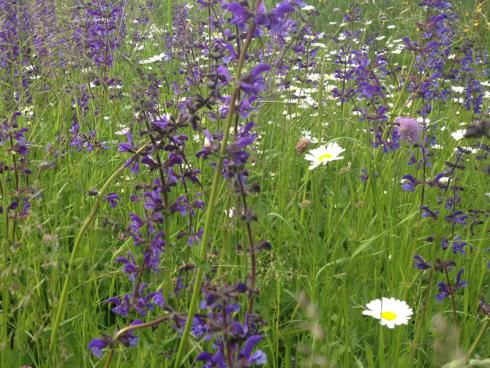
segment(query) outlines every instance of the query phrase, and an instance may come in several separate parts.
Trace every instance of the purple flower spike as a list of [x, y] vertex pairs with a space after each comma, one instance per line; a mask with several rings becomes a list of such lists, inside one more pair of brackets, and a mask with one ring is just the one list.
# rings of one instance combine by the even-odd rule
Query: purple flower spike
[[261, 91], [265, 89], [264, 80], [262, 73], [269, 71], [271, 67], [267, 64], [261, 63], [253, 68], [247, 76], [243, 77], [240, 83], [240, 88], [245, 92], [251, 95], [258, 95]]
[[233, 17], [229, 23], [234, 24], [240, 26], [244, 26], [248, 20], [252, 15], [247, 8], [240, 3], [238, 2], [234, 2], [226, 4], [223, 5], [223, 9], [227, 10], [229, 12], [233, 15]]

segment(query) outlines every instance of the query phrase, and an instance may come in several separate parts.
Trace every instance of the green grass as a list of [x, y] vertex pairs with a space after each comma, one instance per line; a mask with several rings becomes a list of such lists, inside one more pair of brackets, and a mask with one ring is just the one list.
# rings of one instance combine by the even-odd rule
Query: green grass
[[[450, 301], [436, 302], [438, 274], [429, 282], [429, 273], [421, 273], [413, 267], [413, 256], [420, 253], [430, 259], [448, 256], [439, 247], [426, 241], [428, 236], [442, 237], [448, 227], [442, 222], [434, 223], [419, 217], [420, 192], [406, 193], [401, 190], [400, 178], [411, 170], [407, 165], [410, 155], [408, 145], [389, 155], [381, 155], [372, 147], [357, 118], [348, 112], [343, 114], [333, 101], [316, 116], [310, 111], [286, 105], [277, 97], [266, 103], [255, 117], [261, 137], [249, 179], [260, 184], [261, 192], [248, 200], [259, 218], [253, 229], [257, 239], [270, 240], [273, 250], [260, 255], [258, 262], [258, 286], [260, 290], [255, 309], [267, 322], [262, 348], [268, 355], [268, 367], [435, 367], [433, 343], [439, 338], [432, 322], [436, 314], [451, 322], [452, 310]], [[90, 153], [68, 149], [66, 142], [56, 142], [57, 136], [68, 133], [70, 125], [70, 96], [64, 92], [66, 79], [53, 80], [50, 93], [33, 92], [35, 117], [30, 126], [32, 184], [37, 190], [30, 217], [18, 224], [18, 244], [10, 244], [4, 231], [4, 217], [0, 220], [2, 252], [1, 281], [3, 309], [8, 295], [11, 311], [1, 319], [2, 331], [0, 349], [2, 367], [103, 367], [104, 361], [93, 357], [87, 347], [88, 342], [102, 333], [112, 334], [127, 322], [113, 316], [103, 300], [128, 290], [129, 284], [113, 260], [131, 248], [131, 242], [118, 239], [122, 231], [118, 224], [127, 224], [127, 213], [135, 209], [128, 198], [138, 177], [130, 179], [126, 171], [109, 185], [108, 191], [120, 193], [121, 203], [113, 210], [104, 202], [83, 235], [70, 274], [67, 268], [76, 236], [97, 200], [87, 192], [100, 188], [125, 160], [115, 149]], [[478, 313], [479, 297], [490, 298], [488, 260], [490, 217], [472, 233], [463, 234], [475, 249], [466, 256], [455, 256], [459, 267], [464, 267], [468, 287], [456, 295], [459, 340], [452, 345], [448, 343], [443, 353], [449, 361], [457, 346], [467, 352], [479, 333], [483, 319]], [[244, 244], [246, 233], [238, 220], [229, 218], [223, 213], [228, 206], [233, 207], [236, 200], [223, 185], [219, 190], [208, 263], [219, 267], [217, 278], [230, 281], [247, 278], [247, 255], [236, 251], [236, 244]], [[179, 339], [171, 326], [161, 325], [158, 329], [141, 332], [141, 339], [136, 348], [116, 350], [113, 367], [170, 367]], [[432, 177], [443, 169], [444, 162], [453, 158], [456, 142], [449, 136], [463, 122], [469, 122], [473, 117], [454, 102], [436, 107], [430, 118], [432, 122], [445, 122], [448, 129], [435, 132], [443, 147], [437, 150], [428, 176]], [[405, 300], [416, 311], [409, 325], [389, 330], [361, 314], [364, 304], [383, 295]], [[346, 150], [344, 159], [308, 172], [308, 162], [294, 149], [303, 129], [309, 129], [315, 137], [337, 141]], [[416, 11], [400, 11], [415, 5], [400, 1], [372, 1], [365, 5], [365, 19], [374, 19], [373, 27], [396, 23], [392, 38], [401, 38], [406, 30], [412, 30]], [[130, 95], [114, 105], [99, 91], [94, 91], [100, 114], [89, 119], [108, 142], [122, 139], [115, 135], [119, 124], [132, 125], [132, 113], [123, 107], [131, 102]], [[162, 287], [166, 295], [171, 294], [179, 266], [198, 258], [199, 248], [180, 245], [166, 249], [161, 274], [152, 276], [152, 282]], [[458, 184], [464, 187], [462, 208], [488, 208], [488, 176], [476, 170], [466, 170]], [[335, 7], [345, 8], [344, 1], [317, 2], [321, 13], [318, 29], [333, 32], [330, 20], [341, 21], [341, 12], [330, 12]], [[55, 351], [48, 347], [64, 281], [67, 277], [68, 283], [66, 308], [56, 336]], [[124, 92], [130, 93], [138, 78], [131, 64], [120, 60], [114, 72], [125, 82]], [[205, 202], [209, 193], [212, 171], [206, 164], [195, 159], [194, 163], [202, 166]], [[490, 356], [490, 335], [486, 333], [475, 351], [482, 357]], [[457, 6], [467, 23], [465, 10], [471, 13], [475, 1], [458, 1]], [[182, 224], [178, 219], [169, 224], [171, 241], [178, 243], [176, 236]], [[472, 155], [466, 166], [481, 169], [485, 164]], [[368, 168], [370, 179], [364, 184], [358, 179], [362, 168]], [[192, 355], [202, 347], [193, 339], [186, 352]], [[472, 27], [470, 33], [487, 43], [488, 37]], [[287, 108], [298, 117], [287, 121], [282, 111]], [[191, 301], [184, 298], [175, 308], [183, 310]], [[4, 188], [12, 185], [4, 174], [0, 179]], [[435, 192], [428, 190], [428, 201], [435, 201]], [[54, 168], [42, 168], [46, 161], [56, 163]], [[164, 5], [155, 15], [167, 14]], [[398, 113], [402, 115], [411, 112], [401, 107]], [[410, 60], [400, 58], [399, 62], [408, 65]], [[48, 144], [54, 145], [51, 152], [45, 150]], [[305, 200], [310, 202], [303, 208], [299, 205]], [[72, 75], [72, 81], [84, 76]], [[378, 21], [383, 13], [388, 19]], [[333, 71], [331, 64], [324, 73]]]

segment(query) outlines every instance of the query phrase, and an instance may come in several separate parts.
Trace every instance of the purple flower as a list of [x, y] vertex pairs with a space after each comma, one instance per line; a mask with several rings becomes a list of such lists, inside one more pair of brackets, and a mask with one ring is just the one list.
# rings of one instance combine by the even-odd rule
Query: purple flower
[[396, 117], [395, 122], [398, 126], [398, 133], [402, 139], [406, 140], [407, 142], [412, 144], [416, 143], [419, 139], [420, 127], [418, 122], [416, 119], [408, 117]]
[[415, 267], [422, 271], [428, 269], [430, 269], [432, 266], [429, 261], [428, 263], [423, 257], [419, 255], [415, 255], [413, 258], [415, 261]]
[[467, 243], [464, 241], [462, 241], [459, 235], [457, 235], [454, 240], [452, 246], [452, 250], [454, 254], [460, 253], [461, 254], [466, 254], [466, 249]]
[[244, 26], [248, 20], [252, 15], [248, 9], [247, 7], [238, 2], [234, 2], [226, 4], [225, 4], [221, 7], [227, 11], [232, 14], [233, 18], [231, 19], [230, 23], [233, 24], [240, 26]]
[[432, 210], [427, 206], [422, 206], [421, 208], [422, 212], [421, 216], [424, 218], [428, 218], [429, 217], [435, 219], [433, 220], [437, 220], [439, 216], [439, 211], [437, 210]]
[[117, 205], [119, 198], [118, 194], [114, 193], [111, 193], [106, 196], [106, 199], [109, 203], [111, 208], [115, 208]]
[[407, 174], [402, 177], [402, 189], [405, 191], [415, 191], [415, 187], [422, 182], [416, 179], [411, 175]]
[[117, 314], [123, 317], [127, 317], [129, 313], [130, 303], [129, 296], [127, 295], [122, 298], [122, 299], [118, 297], [112, 297], [106, 300], [106, 304], [107, 303], [115, 304], [115, 306], [111, 309], [113, 313]]
[[[127, 347], [132, 347], [136, 346], [136, 345], [139, 340], [139, 336], [135, 335], [133, 331], [130, 331], [125, 334], [119, 338], [119, 342], [123, 345]], [[132, 326], [141, 324], [143, 322], [140, 320], [134, 320], [130, 325]]]
[[438, 285], [439, 290], [439, 294], [436, 295], [436, 299], [440, 302], [442, 302], [445, 298], [449, 297], [457, 292], [457, 290], [468, 287], [467, 286], [467, 282], [466, 281], [461, 279], [464, 271], [464, 269], [461, 269], [458, 273], [454, 285], [450, 285], [443, 282], [439, 282]]
[[93, 339], [89, 342], [88, 347], [97, 358], [101, 358], [104, 352], [103, 351], [107, 346], [112, 345], [112, 338], [106, 335], [103, 335], [102, 338], [97, 338]]
[[139, 268], [136, 263], [134, 257], [130, 251], [127, 258], [122, 256], [117, 257], [115, 261], [117, 263], [121, 263], [125, 266], [123, 266], [123, 271], [127, 274], [130, 281], [134, 281], [139, 272]]
[[262, 73], [269, 71], [271, 68], [269, 64], [261, 63], [254, 67], [249, 73], [249, 74], [243, 77], [240, 82], [240, 88], [245, 92], [251, 95], [258, 95], [265, 87], [264, 83], [264, 79]]
[[265, 353], [261, 350], [256, 350], [253, 354], [252, 352], [256, 344], [257, 344], [264, 338], [260, 335], [251, 335], [246, 341], [244, 346], [240, 352], [239, 356], [239, 360], [246, 360], [247, 365], [251, 365], [255, 364], [258, 365], [262, 365], [266, 364], [267, 360]]

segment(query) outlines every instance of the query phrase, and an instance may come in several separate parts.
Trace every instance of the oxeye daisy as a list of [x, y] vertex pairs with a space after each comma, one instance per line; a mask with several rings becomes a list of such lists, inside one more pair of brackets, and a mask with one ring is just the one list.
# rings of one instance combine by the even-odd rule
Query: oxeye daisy
[[331, 161], [343, 159], [344, 157], [339, 155], [345, 150], [335, 142], [331, 142], [326, 146], [322, 146], [313, 150], [309, 151], [309, 153], [305, 155], [305, 159], [311, 162], [309, 169], [310, 171], [321, 165], [324, 165]]
[[394, 298], [387, 298], [383, 297], [382, 299], [376, 299], [367, 304], [365, 310], [361, 313], [363, 314], [380, 320], [381, 325], [392, 329], [398, 325], [407, 324], [413, 313], [413, 311], [405, 301], [398, 300]]

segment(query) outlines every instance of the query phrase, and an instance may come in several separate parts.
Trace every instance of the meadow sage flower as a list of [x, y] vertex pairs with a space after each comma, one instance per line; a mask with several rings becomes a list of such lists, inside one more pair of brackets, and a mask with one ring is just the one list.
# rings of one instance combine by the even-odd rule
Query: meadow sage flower
[[406, 302], [392, 298], [387, 298], [383, 297], [382, 299], [375, 299], [366, 305], [366, 309], [361, 313], [364, 315], [370, 316], [374, 318], [379, 319], [382, 326], [386, 326], [391, 329], [398, 325], [407, 324], [413, 313], [413, 311]]
[[346, 150], [333, 141], [326, 146], [322, 146], [318, 148], [311, 150], [308, 154], [304, 155], [306, 160], [311, 161], [311, 164], [308, 170], [312, 170], [321, 165], [324, 165], [331, 161], [343, 159], [344, 157], [339, 155]]

